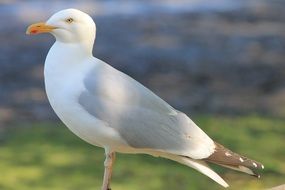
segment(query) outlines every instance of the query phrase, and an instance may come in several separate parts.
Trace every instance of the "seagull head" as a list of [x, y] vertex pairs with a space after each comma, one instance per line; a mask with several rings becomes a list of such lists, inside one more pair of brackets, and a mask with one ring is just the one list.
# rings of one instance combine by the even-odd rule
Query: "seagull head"
[[27, 29], [26, 34], [30, 35], [34, 35], [44, 33], [50, 33], [55, 37], [57, 41], [64, 43], [79, 43], [88, 44], [92, 46], [95, 39], [96, 31], [96, 27], [94, 22], [92, 18], [87, 14], [83, 12], [76, 9], [66, 9], [58, 12], [53, 15], [45, 22], [41, 22], [30, 25]]

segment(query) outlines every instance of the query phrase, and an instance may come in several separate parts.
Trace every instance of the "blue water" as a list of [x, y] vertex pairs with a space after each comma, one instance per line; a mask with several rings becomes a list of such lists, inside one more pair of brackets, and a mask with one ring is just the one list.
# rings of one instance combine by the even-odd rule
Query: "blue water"
[[78, 1], [74, 0], [64, 1], [37, 1], [33, 0], [29, 1], [12, 1], [6, 0], [4, 4], [0, 2], [0, 16], [3, 17], [6, 15], [11, 15], [16, 16], [25, 21], [32, 21], [36, 16], [37, 20], [42, 19], [59, 10], [67, 8], [77, 8], [82, 10], [92, 15], [101, 16], [135, 15], [152, 14], [161, 12], [174, 13], [191, 12], [228, 11], [240, 8], [244, 1], [230, 0], [159, 0], [101, 0], [93, 1], [89, 0], [85, 1]]

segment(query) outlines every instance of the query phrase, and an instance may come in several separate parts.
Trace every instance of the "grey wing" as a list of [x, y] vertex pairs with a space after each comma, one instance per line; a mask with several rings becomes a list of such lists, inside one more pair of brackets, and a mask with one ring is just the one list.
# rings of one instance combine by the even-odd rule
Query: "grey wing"
[[177, 111], [149, 90], [133, 79], [122, 73], [107, 65], [103, 65], [98, 67], [88, 74], [85, 80], [85, 84], [86, 90], [79, 95], [79, 102], [88, 113], [105, 122], [111, 127], [118, 131], [122, 138], [133, 148], [152, 149], [165, 152], [187, 156], [194, 158], [203, 158], [207, 157], [213, 152], [214, 146], [213, 141], [190, 119], [183, 113]]

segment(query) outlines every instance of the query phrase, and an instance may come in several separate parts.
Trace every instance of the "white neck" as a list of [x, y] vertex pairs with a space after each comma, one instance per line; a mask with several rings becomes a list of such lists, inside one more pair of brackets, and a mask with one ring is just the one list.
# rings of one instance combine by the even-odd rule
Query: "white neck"
[[62, 73], [68, 73], [68, 70], [73, 69], [80, 67], [80, 63], [82, 63], [86, 60], [92, 58], [93, 58], [92, 53], [90, 49], [86, 50], [86, 45], [85, 48], [82, 44], [68, 43], [64, 43], [56, 41], [49, 51], [49, 52], [46, 58], [45, 65], [45, 76], [49, 75], [50, 76], [55, 75], [59, 76], [61, 72]]
[[72, 61], [71, 62], [82, 60], [80, 59], [85, 59], [93, 56], [92, 53], [92, 47], [86, 45], [81, 43], [64, 43], [57, 41], [56, 41], [50, 49], [48, 54], [46, 60], [50, 59], [54, 59], [58, 61], [57, 62], [60, 60], [64, 60], [64, 62]]

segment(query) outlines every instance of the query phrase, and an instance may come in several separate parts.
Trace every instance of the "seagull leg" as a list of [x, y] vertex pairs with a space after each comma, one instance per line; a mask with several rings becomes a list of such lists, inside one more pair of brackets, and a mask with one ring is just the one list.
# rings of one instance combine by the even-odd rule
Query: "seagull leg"
[[115, 152], [110, 152], [106, 150], [105, 149], [106, 160], [105, 158], [104, 164], [105, 168], [103, 181], [102, 190], [111, 190], [110, 185], [111, 177], [112, 173], [112, 169], [113, 163], [115, 159]]

